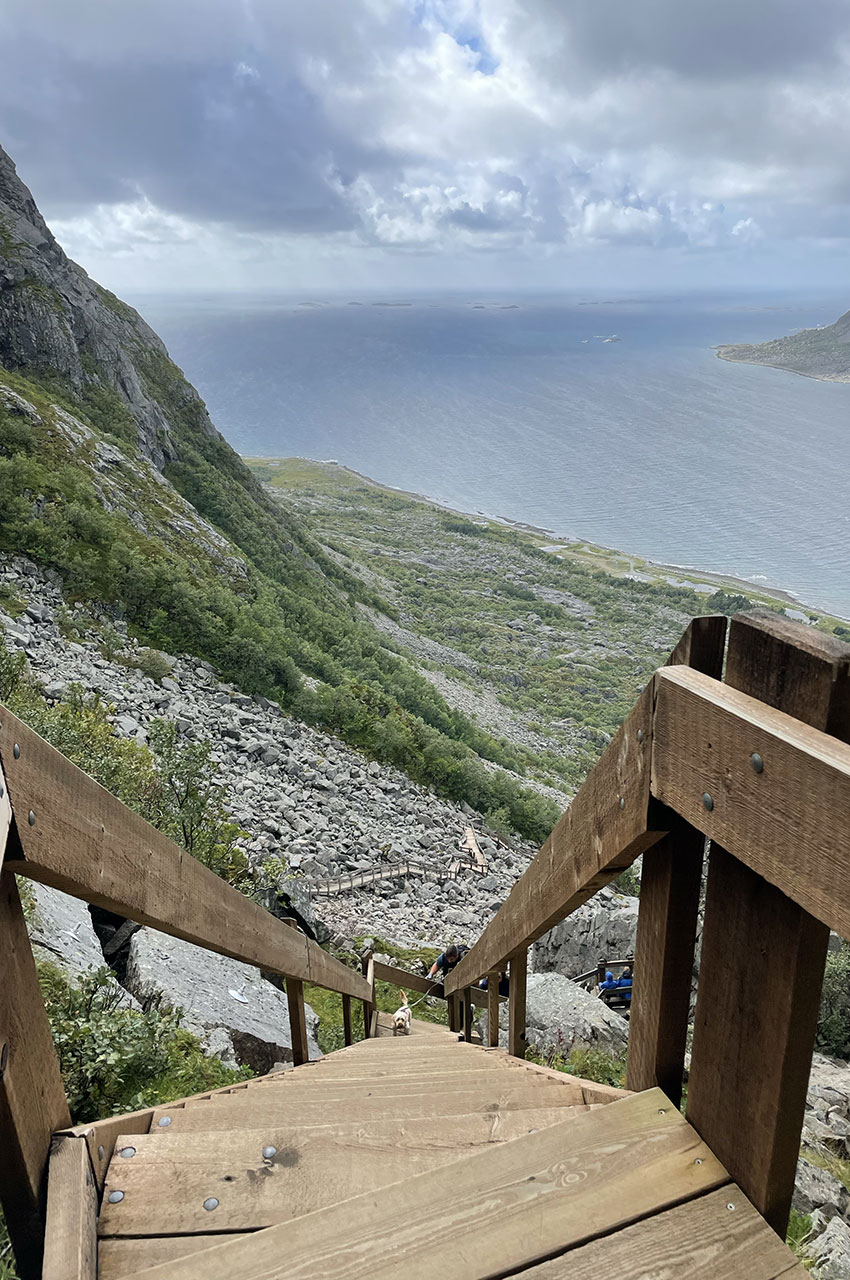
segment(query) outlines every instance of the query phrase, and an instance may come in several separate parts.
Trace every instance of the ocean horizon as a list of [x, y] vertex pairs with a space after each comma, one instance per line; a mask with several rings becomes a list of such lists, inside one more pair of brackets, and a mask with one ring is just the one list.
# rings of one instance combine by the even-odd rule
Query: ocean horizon
[[765, 293], [732, 295], [721, 291], [684, 294], [463, 295], [227, 296], [138, 296], [131, 298], [207, 402], [214, 423], [241, 454], [262, 457], [295, 456], [334, 460], [382, 483], [424, 496], [452, 508], [537, 527], [692, 573], [716, 573], [788, 593], [809, 606], [850, 618], [850, 582], [844, 566], [850, 538], [850, 387], [717, 359], [713, 348], [724, 343], [756, 342], [834, 320], [848, 305], [840, 294]]

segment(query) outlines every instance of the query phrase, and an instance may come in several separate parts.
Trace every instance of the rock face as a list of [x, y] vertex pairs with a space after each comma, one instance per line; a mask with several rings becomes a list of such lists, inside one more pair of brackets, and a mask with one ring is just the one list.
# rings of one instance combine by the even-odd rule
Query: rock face
[[[616, 1056], [627, 1047], [628, 1023], [598, 999], [559, 974], [551, 973], [532, 973], [527, 978], [527, 1040], [544, 1052], [557, 1048], [567, 1054], [573, 1048], [598, 1049]], [[500, 1044], [507, 1046], [509, 1007], [503, 1003], [500, 1008]], [[488, 1020], [486, 1008], [479, 1011], [479, 1021], [483, 1028], [482, 1035], [486, 1037]]]
[[794, 1209], [803, 1214], [810, 1215], [818, 1209], [826, 1221], [837, 1215], [844, 1217], [850, 1204], [850, 1193], [836, 1177], [827, 1171], [812, 1164], [803, 1157], [798, 1163], [795, 1181], [795, 1190], [792, 1203]]
[[0, 363], [10, 369], [45, 369], [67, 380], [79, 392], [109, 390], [129, 411], [137, 427], [139, 450], [159, 467], [176, 453], [169, 423], [148, 385], [151, 368], [155, 366], [161, 376], [165, 368], [173, 391], [185, 403], [192, 401], [197, 423], [210, 437], [218, 437], [196, 392], [168, 362], [165, 347], [137, 312], [94, 283], [82, 268], [67, 258], [51, 233], [7, 154], [0, 148]]
[[35, 902], [28, 924], [29, 937], [38, 954], [58, 967], [72, 980], [83, 972], [100, 969], [105, 965], [103, 953], [86, 903], [45, 885], [30, 881]]
[[591, 900], [541, 938], [534, 946], [534, 972], [552, 971], [573, 978], [594, 968], [600, 958], [624, 958], [634, 953], [639, 899], [622, 894], [606, 886]]
[[[270, 1071], [276, 1062], [292, 1062], [292, 1045], [286, 996], [261, 976], [259, 970], [144, 927], [131, 939], [126, 978], [127, 988], [143, 1003], [160, 997], [167, 1006], [183, 1009], [182, 1024], [228, 1065], [244, 1063], [260, 1074]], [[321, 1056], [316, 1039], [319, 1019], [311, 1008], [305, 1005], [310, 1060]]]
[[811, 1273], [815, 1280], [846, 1280], [850, 1275], [850, 1228], [841, 1218], [835, 1217], [828, 1224], [823, 1232], [807, 1247], [807, 1251], [814, 1260], [815, 1265]]
[[813, 1058], [804, 1118], [802, 1139], [805, 1145], [814, 1146], [823, 1145], [842, 1158], [850, 1158], [850, 1064], [815, 1053]]

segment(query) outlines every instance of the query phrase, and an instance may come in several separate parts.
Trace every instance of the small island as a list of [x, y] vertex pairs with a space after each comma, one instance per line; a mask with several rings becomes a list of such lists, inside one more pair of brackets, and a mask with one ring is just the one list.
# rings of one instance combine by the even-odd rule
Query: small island
[[850, 310], [831, 325], [803, 330], [795, 334], [758, 344], [724, 345], [716, 349], [717, 356], [724, 360], [770, 366], [813, 378], [838, 382], [850, 382]]

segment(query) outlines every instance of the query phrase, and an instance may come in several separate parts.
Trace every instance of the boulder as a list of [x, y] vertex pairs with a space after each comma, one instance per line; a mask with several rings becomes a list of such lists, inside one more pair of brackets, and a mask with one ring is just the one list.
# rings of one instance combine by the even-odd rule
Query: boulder
[[850, 1063], [815, 1054], [812, 1062], [803, 1127], [803, 1143], [812, 1146], [820, 1144], [825, 1145], [836, 1154], [845, 1158], [850, 1154]]
[[811, 1215], [815, 1210], [819, 1210], [827, 1220], [837, 1215], [845, 1216], [850, 1202], [850, 1194], [841, 1182], [832, 1174], [801, 1157], [797, 1167], [792, 1207], [801, 1214]]
[[850, 1275], [850, 1228], [841, 1217], [833, 1217], [823, 1232], [805, 1248], [815, 1263], [812, 1273], [813, 1280], [846, 1280]]
[[639, 898], [619, 893], [607, 886], [538, 941], [533, 948], [533, 963], [535, 972], [551, 971], [573, 978], [594, 968], [600, 958], [624, 958], [634, 953], [639, 903]]
[[[182, 1024], [220, 1057], [224, 1029], [231, 1045], [230, 1063], [243, 1062], [260, 1074], [269, 1072], [276, 1062], [292, 1062], [292, 1044], [286, 995], [261, 976], [258, 969], [144, 927], [131, 939], [125, 983], [128, 989], [141, 1001], [160, 998], [165, 1005], [183, 1010]], [[316, 1040], [319, 1018], [309, 1006], [305, 1006], [310, 1060], [321, 1057]]]
[[28, 928], [31, 941], [39, 956], [55, 964], [71, 979], [86, 971], [102, 968], [106, 964], [87, 904], [58, 890], [36, 882], [30, 882], [34, 897], [34, 909], [29, 913]]
[[[544, 1052], [557, 1048], [567, 1054], [574, 1048], [597, 1049], [616, 1056], [623, 1053], [627, 1046], [628, 1022], [598, 999], [558, 973], [532, 973], [527, 978], [526, 1034], [528, 1042]], [[500, 1006], [500, 1044], [507, 1046], [509, 1009], [506, 1002]], [[482, 1025], [482, 1037], [487, 1038], [487, 1007], [479, 1010], [479, 1019]], [[481, 992], [482, 1003], [487, 997]]]

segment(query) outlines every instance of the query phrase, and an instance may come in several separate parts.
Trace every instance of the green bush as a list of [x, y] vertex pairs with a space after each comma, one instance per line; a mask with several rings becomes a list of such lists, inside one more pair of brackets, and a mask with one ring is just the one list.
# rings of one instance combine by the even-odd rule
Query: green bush
[[559, 1071], [601, 1084], [616, 1087], [625, 1087], [626, 1055], [612, 1055], [598, 1049], [580, 1048], [567, 1049], [559, 1032], [556, 1044], [543, 1053], [536, 1045], [530, 1045], [526, 1051], [526, 1059]]
[[832, 1056], [845, 1059], [850, 1058], [850, 944], [843, 942], [839, 950], [828, 952], [819, 1015], [816, 1043], [817, 1050]]
[[151, 1008], [141, 1011], [129, 1007], [125, 993], [110, 978], [108, 969], [82, 975], [73, 985], [56, 966], [43, 962], [39, 967], [39, 977], [73, 1121], [77, 1124], [131, 1111], [247, 1079], [252, 1074], [246, 1069], [230, 1070], [217, 1059], [205, 1056], [197, 1039], [179, 1027], [179, 1010]]

